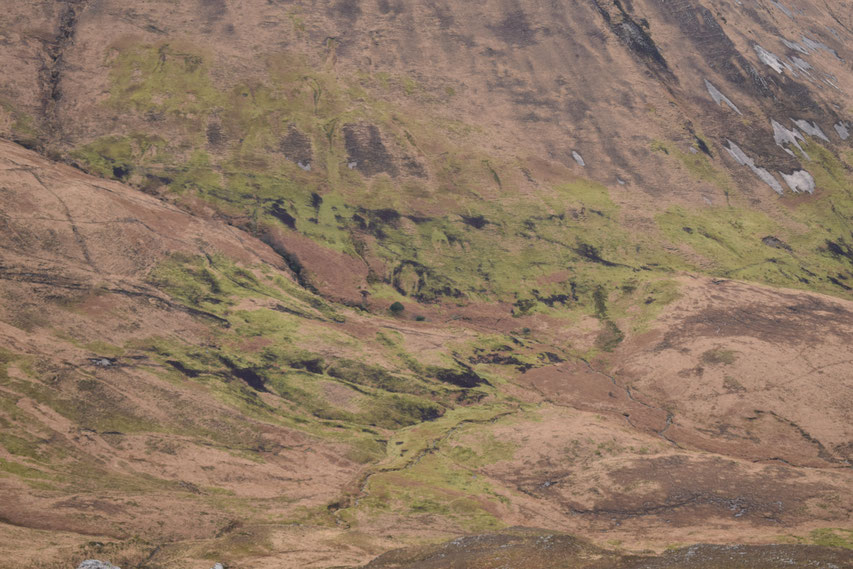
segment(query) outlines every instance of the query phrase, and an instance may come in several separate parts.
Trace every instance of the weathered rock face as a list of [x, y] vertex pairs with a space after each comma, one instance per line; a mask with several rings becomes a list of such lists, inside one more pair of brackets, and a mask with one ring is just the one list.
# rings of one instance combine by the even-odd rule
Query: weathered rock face
[[378, 128], [374, 125], [348, 124], [343, 126], [343, 132], [347, 156], [348, 167], [357, 169], [366, 176], [372, 176], [384, 172], [394, 177], [398, 176], [399, 171], [381, 138]]
[[280, 141], [280, 147], [283, 154], [290, 160], [297, 163], [303, 170], [309, 171], [313, 156], [310, 138], [291, 125], [287, 132], [287, 135]]

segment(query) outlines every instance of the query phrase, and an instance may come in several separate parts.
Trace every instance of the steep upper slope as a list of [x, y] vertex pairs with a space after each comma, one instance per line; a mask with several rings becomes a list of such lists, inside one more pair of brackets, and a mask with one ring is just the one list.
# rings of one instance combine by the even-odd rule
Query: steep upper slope
[[[596, 286], [656, 278], [655, 271], [685, 269], [848, 296], [850, 287], [850, 94], [849, 14], [831, 3], [721, 2], [510, 2], [409, 4], [401, 2], [163, 2], [127, 3], [103, 1], [18, 2], [4, 14], [4, 133], [104, 176], [116, 178], [183, 203], [211, 206], [236, 224], [272, 234], [305, 269], [305, 277], [334, 296], [358, 303], [361, 290], [426, 299], [498, 299], [531, 303], [565, 293], [571, 282], [589, 302]], [[348, 270], [328, 271], [330, 258]]]

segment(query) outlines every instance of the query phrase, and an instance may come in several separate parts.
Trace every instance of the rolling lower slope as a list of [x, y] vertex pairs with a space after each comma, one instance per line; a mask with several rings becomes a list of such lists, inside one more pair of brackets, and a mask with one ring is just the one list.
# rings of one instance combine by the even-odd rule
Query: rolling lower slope
[[[175, 567], [221, 560], [235, 567], [320, 567], [358, 565], [391, 548], [514, 526], [540, 527], [579, 534], [606, 546], [637, 552], [696, 542], [739, 543], [803, 542], [850, 547], [852, 303], [828, 296], [684, 274], [670, 277], [662, 289], [672, 298], [634, 331], [629, 312], [568, 317], [513, 314], [513, 305], [490, 303], [408, 305], [397, 314], [375, 298], [353, 306], [331, 302], [309, 289], [270, 245], [209, 215], [190, 215], [159, 199], [52, 162], [9, 142], [0, 143], [2, 203], [2, 356], [0, 468], [0, 527], [3, 558], [26, 566], [59, 567], [86, 557], [108, 556], [122, 566]], [[604, 350], [613, 327], [629, 330], [620, 343]], [[827, 559], [849, 559], [843, 549], [833, 549]]]

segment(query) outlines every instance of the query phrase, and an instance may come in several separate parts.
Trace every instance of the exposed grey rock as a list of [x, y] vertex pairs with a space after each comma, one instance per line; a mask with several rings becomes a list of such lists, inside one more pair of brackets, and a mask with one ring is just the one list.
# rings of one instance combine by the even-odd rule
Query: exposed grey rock
[[791, 49], [799, 52], [806, 55], [810, 54], [809, 50], [800, 44], [794, 41], [790, 41], [782, 38], [782, 43], [787, 47]]
[[811, 174], [804, 170], [798, 170], [789, 175], [782, 172], [779, 172], [783, 179], [794, 193], [806, 192], [812, 194], [815, 188], [815, 180]]
[[753, 47], [760, 60], [780, 74], [786, 69], [790, 72], [792, 68], [773, 53], [768, 51], [758, 44], [754, 44]]
[[77, 569], [121, 569], [117, 566], [115, 566], [108, 562], [98, 560], [90, 559], [82, 562], [78, 565]]
[[780, 3], [775, 1], [776, 0], [770, 0], [771, 5], [772, 4], [780, 10], [787, 16], [792, 19], [794, 19], [793, 13], [792, 13], [790, 9], [789, 9]]
[[581, 166], [585, 166], [585, 162], [579, 153], [573, 150], [572, 155], [575, 161]]
[[804, 35], [801, 38], [804, 45], [808, 48], [814, 51], [822, 50], [832, 54], [838, 59], [841, 59], [836, 51], [828, 46], [819, 41], [813, 40]]
[[782, 196], [783, 188], [776, 178], [768, 171], [764, 168], [756, 166], [754, 160], [746, 155], [736, 144], [729, 140], [727, 140], [729, 147], [726, 149], [730, 154], [739, 164], [748, 166], [760, 179], [766, 183], [775, 191]]
[[771, 122], [774, 132], [774, 139], [775, 143], [784, 149], [788, 153], [795, 157], [794, 152], [783, 145], [790, 144], [799, 150], [806, 158], [810, 160], [808, 155], [800, 145], [798, 140], [804, 141], [803, 137], [797, 129], [790, 130], [785, 127], [773, 119]]
[[806, 120], [802, 120], [791, 119], [804, 133], [821, 139], [829, 143], [829, 138], [825, 135], [820, 127], [814, 122], [810, 123]]
[[825, 73], [822, 79], [827, 85], [829, 85], [835, 89], [840, 91], [841, 90], [837, 84], [837, 78], [833, 75]]
[[840, 122], [836, 124], [835, 123], [834, 127], [839, 137], [844, 141], [848, 139], [850, 135], [847, 124], [843, 122]]
[[721, 106], [723, 102], [738, 114], [742, 115], [741, 111], [738, 108], [732, 101], [718, 90], [709, 80], [705, 79], [705, 84], [708, 92], [717, 105]]
[[214, 569], [224, 569], [224, 567], [221, 563], [217, 563], [211, 568]]
[[790, 59], [794, 66], [805, 74], [809, 74], [809, 73], [813, 68], [809, 63], [802, 59], [795, 56]]

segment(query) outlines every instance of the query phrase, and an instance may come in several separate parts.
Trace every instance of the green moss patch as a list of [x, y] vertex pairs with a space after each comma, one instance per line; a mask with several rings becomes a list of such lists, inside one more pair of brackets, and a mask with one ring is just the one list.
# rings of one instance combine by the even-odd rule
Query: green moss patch
[[809, 535], [810, 541], [816, 545], [820, 545], [832, 547], [838, 547], [848, 549], [853, 549], [853, 530], [837, 528], [824, 528], [812, 531]]

